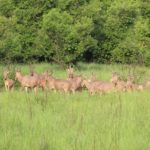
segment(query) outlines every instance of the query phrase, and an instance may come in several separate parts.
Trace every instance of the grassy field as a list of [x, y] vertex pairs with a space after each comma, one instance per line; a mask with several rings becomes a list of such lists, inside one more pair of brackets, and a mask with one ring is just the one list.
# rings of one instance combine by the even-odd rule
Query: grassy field
[[[90, 96], [86, 90], [74, 94], [55, 93], [50, 91], [44, 92], [40, 91], [35, 96], [34, 92], [26, 93], [17, 89], [11, 92], [6, 92], [3, 87], [0, 90], [0, 150], [150, 150], [150, 89], [142, 92], [113, 93], [101, 96], [99, 95]], [[117, 65], [107, 65], [85, 64], [79, 64], [76, 69], [78, 74], [89, 75], [93, 72], [97, 75], [98, 79], [109, 80], [111, 76], [112, 71], [118, 71], [123, 76], [127, 75], [128, 71], [128, 67]], [[47, 69], [52, 69], [54, 75], [60, 78], [66, 78], [66, 72], [55, 65], [43, 64], [37, 64], [34, 69], [41, 73]], [[150, 72], [148, 68], [142, 67], [136, 67], [135, 72], [138, 75], [139, 83], [150, 77]], [[28, 66], [22, 66], [23, 73], [28, 73]], [[4, 66], [0, 66], [1, 73]]]

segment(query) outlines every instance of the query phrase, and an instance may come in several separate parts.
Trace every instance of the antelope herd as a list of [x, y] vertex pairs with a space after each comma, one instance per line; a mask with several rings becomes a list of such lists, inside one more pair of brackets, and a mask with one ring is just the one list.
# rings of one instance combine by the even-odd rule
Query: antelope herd
[[99, 93], [103, 94], [104, 93], [108, 93], [112, 91], [123, 91], [121, 92], [137, 90], [141, 91], [145, 89], [150, 87], [150, 80], [142, 84], [138, 84], [134, 83], [134, 78], [130, 76], [128, 77], [127, 81], [121, 80], [120, 80], [119, 76], [116, 72], [112, 73], [112, 77], [111, 77], [110, 81], [107, 81], [97, 80], [95, 75], [93, 73], [90, 78], [84, 77], [81, 75], [76, 75], [74, 72], [74, 67], [70, 67], [66, 70], [67, 74], [67, 79], [59, 79], [55, 78], [52, 74], [47, 71], [42, 74], [37, 73], [32, 70], [29, 75], [23, 75], [21, 71], [20, 70], [16, 70], [15, 75], [15, 81], [11, 79], [9, 77], [9, 71], [7, 70], [6, 69], [3, 73], [3, 78], [6, 91], [9, 91], [13, 89], [14, 85], [14, 84], [16, 80], [20, 83], [21, 89], [25, 90], [28, 93], [29, 89], [33, 89], [36, 93], [40, 87], [43, 91], [48, 90], [58, 91], [62, 91], [66, 93], [76, 93], [74, 92], [84, 89], [82, 88], [86, 88], [91, 95], [96, 94], [94, 93]]

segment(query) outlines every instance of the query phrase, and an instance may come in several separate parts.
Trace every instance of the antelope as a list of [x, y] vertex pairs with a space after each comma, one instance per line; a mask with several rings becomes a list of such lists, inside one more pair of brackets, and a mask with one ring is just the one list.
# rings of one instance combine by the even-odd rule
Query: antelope
[[43, 91], [46, 90], [47, 86], [48, 74], [48, 72], [44, 72], [43, 74], [38, 74], [34, 72], [31, 72], [31, 76], [38, 78], [38, 87], [41, 87]]
[[143, 84], [135, 84], [134, 81], [134, 77], [128, 76], [128, 77], [127, 81], [126, 86], [128, 90], [138, 90], [142, 91], [145, 87], [145, 85]]
[[68, 69], [67, 68], [67, 73], [68, 79], [66, 80], [70, 81], [71, 87], [70, 91], [71, 90], [74, 94], [75, 92], [75, 91], [79, 90], [82, 86], [83, 77], [80, 75], [76, 76], [74, 73], [74, 70], [70, 65]]
[[34, 76], [27, 75], [23, 76], [21, 72], [22, 71], [16, 71], [15, 78], [16, 81], [17, 79], [20, 83], [22, 88], [25, 89], [25, 90], [27, 93], [29, 88], [34, 89], [35, 93], [37, 91], [38, 83], [39, 80], [38, 77]]
[[117, 90], [122, 91], [126, 91], [126, 82], [122, 80], [120, 80], [118, 75], [115, 71], [112, 75], [112, 77], [110, 81], [114, 86], [114, 88], [115, 86]]
[[32, 65], [29, 66], [30, 71], [30, 75], [35, 77], [38, 78], [38, 87], [42, 88], [43, 91], [46, 90], [47, 86], [48, 72], [49, 71], [44, 72], [43, 74], [39, 74], [34, 71], [34, 68], [36, 68]]
[[11, 90], [12, 89], [14, 85], [14, 81], [11, 79], [9, 79], [8, 74], [9, 76], [9, 71], [4, 71], [3, 74], [4, 83], [6, 91]]
[[[98, 80], [96, 78], [95, 74], [92, 73], [92, 74], [91, 78], [87, 80], [88, 79], [84, 79], [82, 83], [83, 88], [85, 86], [88, 90], [91, 95], [92, 95], [98, 92], [98, 93], [101, 92], [103, 93], [105, 91], [106, 92], [107, 91], [106, 88], [108, 85], [108, 83], [104, 81]], [[110, 88], [110, 85], [109, 86]]]
[[98, 81], [84, 80], [82, 84], [85, 85], [91, 95], [95, 94], [96, 93], [103, 93], [101, 94], [106, 93], [107, 93], [111, 92], [114, 88], [114, 85], [112, 83], [104, 81]]
[[104, 82], [102, 83], [98, 86], [96, 86], [97, 93], [98, 92], [99, 92], [103, 94], [105, 93], [109, 93], [114, 90], [114, 85], [112, 83], [108, 82]]
[[95, 91], [93, 89], [95, 88], [92, 89], [91, 81], [84, 79], [82, 83], [82, 87], [84, 87], [85, 86], [88, 90], [91, 95], [93, 95]]
[[127, 81], [126, 86], [128, 90], [133, 90], [133, 78], [130, 77], [132, 76], [128, 76], [128, 77]]
[[118, 81], [118, 77], [119, 78], [117, 73], [115, 72], [113, 73], [112, 74], [112, 78], [111, 76], [110, 82], [114, 84], [116, 86]]
[[82, 87], [84, 87], [85, 86], [91, 95], [95, 94], [96, 92], [96, 90], [95, 85], [96, 87], [95, 82], [92, 81], [87, 79], [84, 79], [82, 82]]
[[98, 87], [105, 81], [98, 80], [96, 79], [96, 75], [92, 73], [91, 78], [87, 80], [88, 79], [84, 79], [82, 83], [82, 87], [84, 87], [85, 86], [88, 90], [91, 95], [96, 94], [94, 93], [98, 92]]
[[57, 79], [52, 76], [49, 76], [48, 81], [48, 88], [51, 90], [60, 91], [64, 91], [65, 93], [70, 92], [71, 86], [70, 81], [67, 80]]
[[52, 90], [61, 90], [65, 92], [65, 93], [70, 92], [75, 93], [75, 91], [79, 89], [81, 86], [82, 81], [82, 77], [80, 76], [75, 77], [67, 80], [59, 79], [57, 79], [50, 75], [48, 79], [48, 88]]
[[71, 86], [70, 91], [71, 89], [71, 92], [75, 93], [75, 91], [79, 90], [82, 86], [83, 77], [81, 76], [75, 76], [77, 77], [72, 77], [74, 78], [67, 80], [70, 82]]

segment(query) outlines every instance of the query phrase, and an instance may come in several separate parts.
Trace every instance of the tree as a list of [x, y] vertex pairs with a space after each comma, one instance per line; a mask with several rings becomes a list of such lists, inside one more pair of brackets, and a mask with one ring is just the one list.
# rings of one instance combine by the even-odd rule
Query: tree
[[[60, 9], [53, 9], [48, 12], [48, 14], [44, 15], [43, 19], [42, 28], [40, 33], [42, 33], [43, 40], [41, 39], [37, 41], [37, 47], [39, 47], [39, 45], [43, 45], [42, 46], [46, 44], [46, 49], [44, 49], [45, 52], [50, 55], [47, 57], [51, 57], [51, 59], [58, 63], [62, 64], [72, 62], [76, 60], [79, 56], [83, 54], [83, 53], [89, 46], [96, 45], [96, 41], [92, 38], [90, 34], [93, 28], [93, 23], [91, 19], [87, 17], [83, 17], [76, 21], [74, 19], [69, 13], [65, 12], [61, 12]], [[47, 45], [44, 41], [42, 41], [46, 39], [48, 40]], [[40, 43], [38, 42], [41, 41]]]

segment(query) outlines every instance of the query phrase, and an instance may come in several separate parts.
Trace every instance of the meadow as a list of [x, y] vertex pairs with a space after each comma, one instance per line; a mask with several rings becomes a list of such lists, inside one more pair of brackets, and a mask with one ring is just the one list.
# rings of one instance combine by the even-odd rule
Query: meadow
[[[97, 95], [90, 96], [86, 90], [72, 94], [66, 94], [59, 92], [46, 91], [44, 92], [40, 90], [36, 95], [33, 91], [28, 93], [20, 90], [18, 86], [12, 92], [6, 92], [2, 82], [2, 71], [4, 67], [1, 64], [0, 69], [0, 143], [0, 150], [150, 150], [150, 89], [139, 92], [135, 91], [112, 93], [104, 95]], [[97, 78], [103, 80], [109, 80], [113, 71], [119, 72], [124, 79], [129, 71], [129, 66], [115, 65], [83, 64], [79, 63], [75, 69], [77, 74], [82, 74], [88, 76], [90, 76], [92, 72], [96, 74]], [[66, 72], [58, 66], [54, 64], [35, 64], [35, 70], [40, 73], [48, 69], [52, 70], [54, 75], [59, 78], [66, 78]], [[146, 79], [150, 78], [150, 68], [136, 66], [133, 70], [135, 74], [138, 82], [142, 82]], [[29, 70], [28, 65], [17, 65], [17, 67], [21, 67], [24, 74], [28, 74]]]

